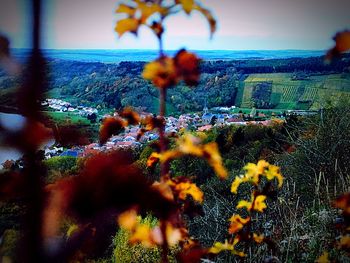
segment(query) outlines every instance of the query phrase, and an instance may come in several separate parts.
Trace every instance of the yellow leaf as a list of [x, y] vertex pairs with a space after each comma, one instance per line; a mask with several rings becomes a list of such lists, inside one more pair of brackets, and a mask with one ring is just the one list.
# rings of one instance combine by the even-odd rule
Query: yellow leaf
[[181, 4], [184, 11], [188, 14], [190, 14], [193, 9], [194, 9], [195, 5], [194, 0], [179, 0], [179, 1]]
[[152, 233], [151, 229], [148, 225], [144, 224], [141, 224], [137, 226], [134, 232], [131, 236], [129, 240], [131, 244], [140, 243], [144, 246], [147, 247], [152, 247], [156, 245], [156, 244], [153, 238], [152, 237]]
[[240, 200], [237, 205], [236, 207], [237, 209], [244, 208], [245, 208], [249, 211], [251, 210], [252, 206], [252, 202], [249, 202], [245, 200]]
[[131, 231], [136, 227], [137, 223], [137, 214], [135, 210], [133, 209], [131, 209], [122, 213], [118, 216], [118, 223], [120, 227], [125, 229], [129, 231]]
[[222, 159], [220, 154], [219, 151], [218, 147], [216, 143], [212, 142], [204, 145], [204, 158], [206, 158], [207, 159], [209, 164], [211, 165], [218, 176], [222, 179], [226, 179], [228, 175], [227, 171], [224, 167], [222, 163]]
[[151, 80], [154, 85], [159, 88], [167, 88], [171, 86], [176, 84], [178, 82], [178, 78], [175, 65], [173, 59], [168, 57], [162, 57], [162, 58], [155, 61], [149, 63], [145, 65], [142, 75], [144, 79]]
[[188, 182], [181, 182], [174, 185], [175, 190], [179, 192], [179, 198], [183, 200], [186, 200], [187, 196], [190, 195], [191, 195], [194, 200], [199, 202], [202, 203], [204, 194], [203, 193], [194, 183]]
[[212, 36], [216, 30], [216, 21], [213, 16], [211, 12], [209, 10], [202, 7], [198, 5], [196, 5], [195, 8], [197, 10], [204, 15], [207, 20], [209, 24], [210, 30], [210, 37], [212, 37]]
[[217, 254], [221, 252], [221, 251], [228, 250], [232, 251], [234, 248], [233, 244], [229, 244], [227, 240], [225, 240], [225, 243], [217, 242], [214, 243], [214, 247], [213, 245], [209, 250], [209, 253]]
[[264, 235], [263, 234], [259, 235], [255, 233], [253, 233], [253, 237], [254, 241], [258, 243], [262, 243], [264, 240]]
[[67, 236], [68, 238], [72, 236], [72, 234], [78, 230], [79, 230], [79, 229], [78, 225], [74, 224], [70, 225], [67, 231]]
[[243, 218], [239, 215], [233, 215], [230, 220], [231, 222], [230, 226], [229, 227], [229, 232], [230, 234], [234, 234], [241, 230], [244, 226], [246, 224], [250, 221], [250, 217], [245, 218], [245, 219]]
[[166, 226], [166, 233], [167, 243], [171, 246], [177, 245], [183, 238], [184, 237], [183, 234], [184, 233], [181, 229], [177, 228], [174, 228], [171, 223], [167, 223]]
[[231, 192], [235, 194], [237, 194], [237, 191], [240, 184], [243, 183], [243, 179], [241, 178], [242, 177], [236, 176], [231, 186]]
[[138, 5], [138, 10], [140, 10], [141, 14], [141, 23], [146, 23], [149, 17], [151, 17], [153, 14], [158, 13], [162, 14], [165, 12], [164, 8], [163, 8], [157, 4], [151, 3], [147, 3], [139, 1], [135, 1]]
[[131, 18], [127, 18], [118, 21], [116, 27], [115, 26], [115, 30], [118, 34], [120, 38], [124, 33], [129, 32], [136, 34], [139, 26], [139, 22], [137, 19]]
[[129, 6], [124, 4], [120, 4], [117, 9], [116, 12], [117, 13], [125, 13], [130, 16], [134, 16], [134, 15], [136, 11], [137, 10], [133, 7], [131, 7]]
[[265, 170], [265, 174], [264, 174], [268, 180], [274, 180], [272, 179], [276, 178], [278, 182], [278, 187], [281, 188], [283, 184], [283, 177], [280, 172], [280, 168], [277, 166], [273, 165], [269, 165], [267, 170]]
[[328, 263], [330, 262], [329, 257], [329, 253], [326, 251], [314, 262], [319, 263]]
[[263, 211], [267, 206], [265, 202], [264, 201], [266, 200], [266, 196], [264, 195], [260, 195], [256, 197], [254, 203], [254, 210], [255, 210], [259, 212], [263, 212]]
[[344, 235], [346, 236], [342, 236], [340, 239], [339, 243], [339, 247], [345, 249], [343, 248], [348, 249], [350, 248], [350, 235]]
[[153, 167], [159, 160], [161, 156], [159, 153], [155, 152], [153, 152], [149, 157], [147, 161], [147, 166], [149, 167]]

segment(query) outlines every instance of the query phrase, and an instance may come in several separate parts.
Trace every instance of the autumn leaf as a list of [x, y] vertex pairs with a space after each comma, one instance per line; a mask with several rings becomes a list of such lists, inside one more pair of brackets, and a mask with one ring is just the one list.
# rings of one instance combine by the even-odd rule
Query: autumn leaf
[[120, 118], [108, 117], [104, 119], [101, 128], [100, 126], [100, 131], [99, 138], [100, 144], [102, 144], [106, 143], [109, 138], [113, 135], [115, 135], [121, 132], [127, 124], [127, 122]]
[[319, 263], [328, 263], [330, 262], [329, 257], [329, 253], [326, 251], [314, 262]]
[[194, 54], [185, 50], [186, 49], [182, 49], [175, 55], [174, 59], [175, 63], [178, 73], [187, 85], [192, 86], [197, 85], [199, 81], [200, 74], [199, 69], [199, 65], [200, 59]]
[[350, 30], [344, 30], [346, 31], [338, 32], [333, 38], [333, 39], [335, 42], [335, 46], [327, 52], [326, 56], [326, 60], [332, 60], [333, 58], [334, 57], [338, 57], [341, 53], [348, 52], [346, 51], [350, 50]]
[[147, 64], [146, 65], [142, 74], [143, 78], [148, 79], [146, 80], [151, 80], [154, 85], [159, 88], [164, 89], [162, 88], [167, 88], [171, 86], [176, 84], [178, 82], [178, 78], [174, 61], [172, 58], [168, 57], [163, 57]]
[[188, 178], [182, 177], [176, 177], [178, 178], [168, 180], [167, 182], [169, 186], [173, 189], [173, 192], [177, 194], [178, 198], [182, 200], [186, 200], [187, 196], [192, 196], [193, 200], [198, 201], [196, 202], [202, 203], [204, 194], [203, 193], [198, 187], [197, 185], [191, 182]]
[[190, 14], [193, 9], [194, 9], [195, 5], [195, 4], [194, 0], [181, 0], [177, 1], [182, 5], [182, 7], [186, 14]]
[[133, 18], [124, 18], [126, 19], [119, 20], [116, 25], [115, 30], [118, 34], [120, 38], [124, 33], [129, 32], [136, 34], [139, 26], [139, 22], [137, 19]]
[[231, 186], [231, 191], [232, 193], [237, 194], [237, 192], [239, 185], [243, 183], [244, 181], [244, 179], [242, 177], [238, 176], [236, 176]]
[[261, 235], [254, 233], [253, 234], [253, 238], [256, 243], [261, 243], [263, 242], [265, 238], [263, 234], [259, 234]]
[[118, 217], [118, 222], [119, 226], [127, 230], [131, 231], [136, 227], [137, 223], [137, 214], [135, 209], [131, 209], [121, 213]]
[[337, 198], [334, 203], [334, 207], [339, 208], [343, 210], [344, 214], [349, 215], [350, 213], [350, 193], [346, 193]]
[[141, 120], [139, 114], [131, 109], [130, 107], [126, 107], [120, 114], [120, 116], [127, 120], [129, 126], [130, 125], [137, 125], [139, 124]]
[[210, 30], [210, 37], [211, 39], [216, 30], [216, 21], [213, 16], [211, 12], [209, 10], [198, 5], [196, 5], [195, 9], [199, 11], [207, 20], [209, 24]]
[[237, 209], [241, 208], [245, 208], [249, 211], [253, 210], [252, 209], [259, 212], [263, 212], [264, 209], [268, 207], [267, 206], [265, 202], [266, 198], [266, 196], [264, 195], [259, 195], [254, 198], [255, 197], [251, 197], [254, 199], [254, 204], [252, 199], [252, 201], [241, 200], [238, 202]]
[[250, 217], [245, 218], [245, 219], [243, 218], [239, 215], [233, 215], [229, 221], [231, 222], [229, 228], [229, 232], [230, 234], [234, 234], [241, 230], [244, 226], [246, 224], [250, 221]]
[[284, 179], [280, 172], [280, 168], [277, 166], [273, 165], [269, 165], [267, 170], [265, 170], [265, 175], [268, 180], [274, 180], [272, 179], [276, 178], [278, 182], [278, 187], [281, 188], [283, 183], [283, 179]]
[[136, 9], [136, 8], [123, 4], [120, 4], [117, 9], [116, 12], [117, 13], [124, 13], [130, 16], [130, 17], [135, 15]]

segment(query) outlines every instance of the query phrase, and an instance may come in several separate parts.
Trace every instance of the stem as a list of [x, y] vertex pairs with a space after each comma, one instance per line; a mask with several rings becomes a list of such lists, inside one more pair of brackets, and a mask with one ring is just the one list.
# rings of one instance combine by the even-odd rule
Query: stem
[[[165, 118], [166, 106], [166, 88], [162, 88], [164, 89], [160, 89], [160, 107], [159, 112], [160, 118]], [[165, 126], [161, 126], [159, 129], [160, 145], [160, 151], [161, 153], [166, 151], [167, 149], [167, 147], [165, 135]], [[160, 175], [161, 181], [165, 180], [169, 171], [169, 163], [167, 162], [162, 162], [160, 165], [161, 169], [161, 173]]]

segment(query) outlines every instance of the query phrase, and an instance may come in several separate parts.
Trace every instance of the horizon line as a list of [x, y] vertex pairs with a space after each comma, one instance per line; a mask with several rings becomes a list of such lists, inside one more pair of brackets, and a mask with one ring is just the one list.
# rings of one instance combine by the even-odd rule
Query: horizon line
[[[186, 50], [197, 51], [248, 51], [310, 51], [308, 52], [313, 51], [322, 52], [327, 51], [327, 49], [188, 49]], [[135, 48], [131, 49], [123, 48], [75, 48], [41, 48], [41, 50], [93, 50], [107, 50], [114, 51], [112, 50], [119, 51], [153, 51], [157, 52], [160, 50], [156, 49], [145, 49]], [[23, 47], [12, 47], [14, 48], [10, 48], [10, 50], [30, 50], [33, 48]], [[180, 49], [167, 49], [163, 51], [178, 51], [182, 49]]]

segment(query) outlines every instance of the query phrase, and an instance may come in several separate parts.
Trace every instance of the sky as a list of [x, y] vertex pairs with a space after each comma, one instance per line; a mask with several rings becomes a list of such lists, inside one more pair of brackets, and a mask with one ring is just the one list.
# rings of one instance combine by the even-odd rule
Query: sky
[[[209, 8], [217, 19], [218, 23], [218, 29], [211, 41], [209, 37], [209, 28], [205, 19], [198, 13], [193, 12], [190, 16], [183, 14], [169, 17], [166, 23], [166, 32], [164, 38], [164, 49], [178, 49], [184, 47], [194, 50], [267, 50], [297, 49], [318, 50], [329, 49], [333, 44], [332, 38], [336, 32], [350, 28], [350, 0], [202, 0], [203, 5]], [[122, 1], [114, 0], [45, 0], [43, 16], [43, 36], [42, 40], [44, 48], [65, 49], [156, 49], [158, 46], [155, 38], [147, 28], [141, 28], [138, 38], [131, 34], [126, 34], [120, 40], [114, 30], [117, 17], [115, 13], [117, 5]], [[0, 33], [5, 35], [10, 39], [12, 48], [30, 48], [30, 7], [27, 0], [0, 0]]]

